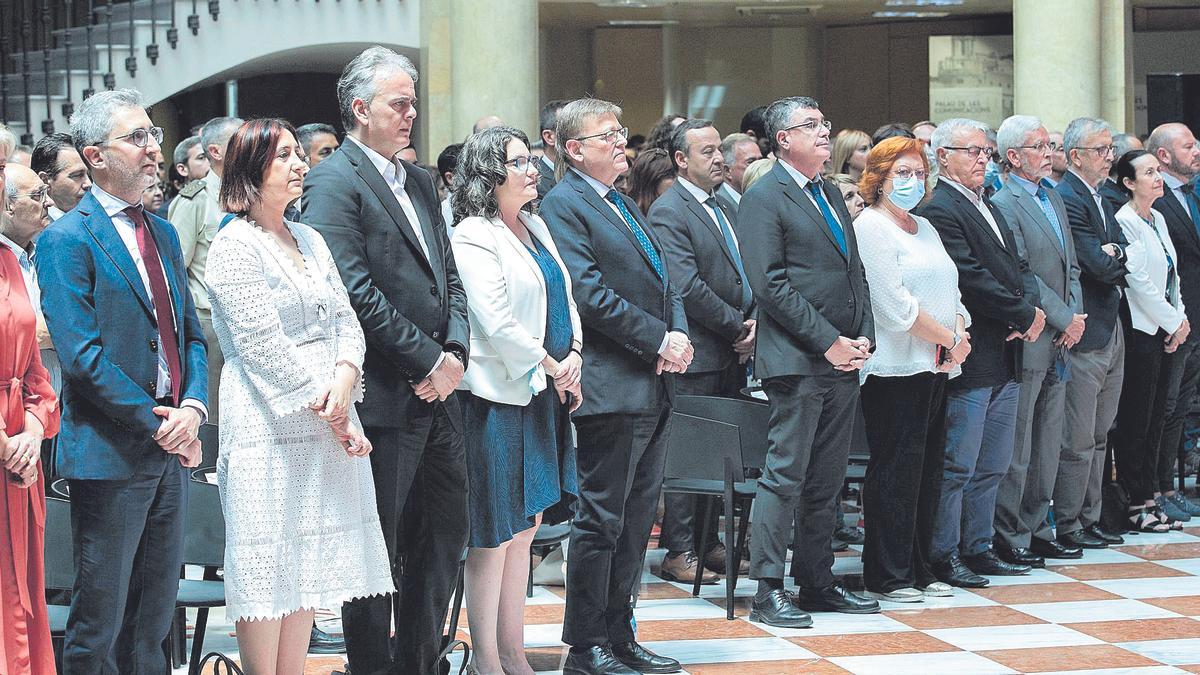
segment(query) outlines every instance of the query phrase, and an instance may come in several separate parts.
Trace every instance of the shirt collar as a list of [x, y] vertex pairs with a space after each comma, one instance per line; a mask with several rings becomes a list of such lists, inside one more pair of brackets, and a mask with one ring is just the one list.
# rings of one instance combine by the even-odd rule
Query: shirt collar
[[1074, 167], [1069, 167], [1068, 171], [1075, 175], [1087, 188], [1091, 195], [1095, 198], [1098, 194], [1096, 187], [1092, 185], [1081, 175], [1076, 171], [1075, 171]]
[[601, 182], [585, 173], [574, 167], [570, 169], [583, 178], [597, 193], [601, 198], [607, 198], [608, 193], [613, 189], [612, 186], [606, 186]]
[[547, 156], [543, 155], [539, 160], [548, 167], [552, 172], [555, 168], [554, 162], [550, 161]]
[[1190, 184], [1169, 173], [1164, 170], [1161, 174], [1167, 188], [1171, 190], [1178, 190], [1181, 186], [1182, 188]]
[[703, 204], [709, 199], [713, 197], [711, 193], [706, 193], [697, 186], [681, 176], [676, 176], [676, 181], [699, 202]]
[[52, 205], [48, 208], [48, 212], [52, 221], [55, 221], [61, 218], [65, 215], [65, 212], [59, 209], [56, 206]]
[[789, 163], [781, 160], [779, 162], [788, 173], [797, 183], [801, 189], [807, 189], [809, 183], [814, 182]]
[[730, 196], [735, 197], [740, 197], [741, 195], [737, 190], [733, 188], [726, 182], [722, 182], [717, 189], [718, 193], [723, 190], [727, 192]]
[[24, 249], [6, 235], [0, 232], [0, 243], [11, 249], [19, 260], [25, 259], [28, 260], [33, 252], [34, 244], [31, 242], [28, 249]]
[[406, 179], [406, 172], [400, 160], [396, 159], [388, 159], [352, 135], [347, 134], [346, 138], [362, 149], [371, 163], [386, 180], [395, 182], [403, 189]]
[[127, 202], [106, 192], [99, 185], [93, 184], [91, 191], [92, 194], [110, 218], [122, 212], [126, 209], [134, 205]]
[[208, 189], [213, 196], [214, 200], [218, 199], [221, 185], [221, 178], [217, 175], [215, 171], [210, 170], [202, 180], [207, 184]]
[[973, 201], [971, 202], [977, 204], [981, 201], [981, 195], [977, 192], [970, 190], [960, 183], [949, 178], [943, 174], [939, 174], [939, 179], [956, 189]]
[[1039, 184], [1030, 181], [1020, 176], [1014, 172], [1010, 172], [1008, 176], [1010, 180], [1015, 180], [1016, 184], [1023, 188], [1027, 192], [1031, 195], [1036, 196], [1040, 188]]

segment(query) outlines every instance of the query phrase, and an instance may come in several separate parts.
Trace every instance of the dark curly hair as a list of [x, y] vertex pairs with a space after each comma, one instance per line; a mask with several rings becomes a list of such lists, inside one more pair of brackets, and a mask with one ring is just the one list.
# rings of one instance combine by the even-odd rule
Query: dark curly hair
[[[506, 164], [508, 143], [517, 138], [528, 147], [528, 138], [524, 132], [510, 126], [498, 126], [483, 130], [468, 137], [458, 152], [453, 181], [455, 187], [451, 194], [451, 206], [455, 223], [474, 216], [493, 218], [499, 214], [499, 206], [495, 194], [496, 188], [507, 181], [509, 174]], [[532, 201], [523, 209], [532, 211]]]

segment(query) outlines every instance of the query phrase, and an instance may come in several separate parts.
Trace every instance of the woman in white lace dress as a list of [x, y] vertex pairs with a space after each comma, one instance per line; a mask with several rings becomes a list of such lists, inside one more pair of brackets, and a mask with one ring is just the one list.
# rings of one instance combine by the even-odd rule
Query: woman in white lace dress
[[218, 476], [226, 522], [225, 579], [228, 616], [235, 618], [241, 663], [250, 675], [301, 673], [316, 607], [338, 608], [345, 600], [395, 591], [375, 502], [369, 459], [370, 443], [364, 437], [351, 399], [361, 401], [364, 337], [325, 242], [313, 228], [283, 220], [284, 208], [300, 195], [305, 166], [293, 127], [280, 120], [253, 120], [244, 124], [228, 142], [221, 196], [222, 208], [236, 215], [225, 221], [208, 254], [206, 280], [212, 302], [214, 328], [226, 359], [221, 378], [222, 411]]

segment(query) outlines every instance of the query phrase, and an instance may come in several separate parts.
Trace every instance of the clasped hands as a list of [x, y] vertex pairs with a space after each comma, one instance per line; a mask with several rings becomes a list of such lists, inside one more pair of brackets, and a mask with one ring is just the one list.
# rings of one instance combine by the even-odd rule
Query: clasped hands
[[165, 452], [177, 455], [183, 468], [194, 468], [199, 466], [202, 457], [201, 444], [198, 438], [198, 430], [202, 421], [200, 411], [190, 406], [177, 407], [165, 406], [155, 406], [151, 411], [163, 419], [153, 438]]
[[737, 340], [732, 345], [735, 352], [738, 356], [738, 360], [739, 364], [745, 364], [754, 352], [756, 335], [756, 320], [752, 319], [748, 319], [743, 322], [741, 334]]
[[465, 370], [464, 364], [451, 352], [444, 352], [444, 356], [438, 366], [423, 380], [417, 383], [410, 384], [419, 398], [428, 403], [435, 401], [445, 401], [454, 391], [463, 377]]
[[694, 349], [687, 335], [678, 331], [670, 331], [667, 335], [667, 342], [664, 348], [660, 351], [656, 366], [656, 374], [669, 373], [685, 373], [694, 356]]
[[1045, 313], [1041, 308], [1035, 307], [1035, 317], [1032, 324], [1024, 333], [1014, 330], [1006, 337], [1006, 341], [1018, 339], [1028, 342], [1034, 342], [1039, 338], [1046, 324], [1046, 317]]
[[553, 372], [547, 370], [553, 379], [554, 387], [561, 403], [568, 404], [568, 394], [571, 395], [569, 412], [573, 412], [583, 403], [583, 397], [581, 384], [582, 366], [582, 359], [578, 352], [572, 351], [562, 361], [558, 361]]
[[347, 453], [352, 456], [367, 456], [374, 448], [362, 431], [349, 417], [351, 393], [359, 377], [359, 370], [346, 362], [338, 362], [332, 380], [309, 405], [309, 409], [315, 411], [320, 418], [328, 423], [336, 438], [341, 442]]
[[0, 460], [21, 488], [28, 488], [36, 482], [38, 475], [38, 466], [44, 430], [39, 420], [31, 414], [26, 413], [24, 431], [9, 437], [0, 429]]
[[1190, 322], [1185, 318], [1175, 332], [1168, 336], [1164, 341], [1164, 351], [1167, 353], [1174, 353], [1178, 348], [1188, 337], [1190, 333]]
[[837, 371], [849, 372], [860, 369], [871, 356], [871, 343], [869, 339], [861, 336], [854, 339], [843, 336], [839, 336], [823, 355], [827, 359]]

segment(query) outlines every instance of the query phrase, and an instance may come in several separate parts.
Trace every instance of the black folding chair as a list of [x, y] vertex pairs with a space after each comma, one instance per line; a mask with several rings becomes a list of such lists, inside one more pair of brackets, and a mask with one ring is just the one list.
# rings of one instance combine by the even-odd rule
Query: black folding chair
[[222, 567], [225, 547], [225, 524], [217, 485], [205, 479], [212, 469], [196, 469], [188, 482], [188, 498], [183, 557], [184, 564], [202, 566], [204, 571], [202, 580], [180, 578], [176, 607], [197, 609], [197, 613], [189, 666], [189, 675], [195, 675], [199, 672], [209, 608], [226, 606], [224, 583], [216, 572]]
[[530, 547], [530, 572], [527, 584], [527, 597], [533, 597], [533, 555], [536, 550], [543, 558], [570, 536], [571, 525], [569, 521], [563, 523], [547, 524], [543, 522], [536, 531]]

